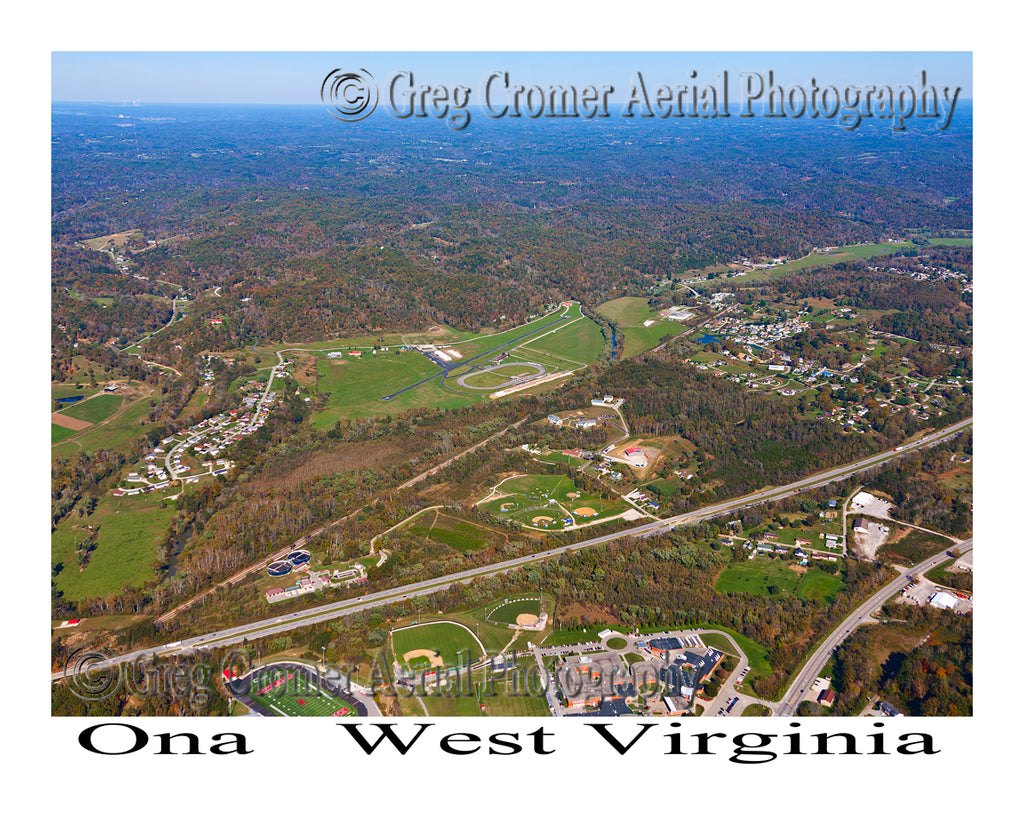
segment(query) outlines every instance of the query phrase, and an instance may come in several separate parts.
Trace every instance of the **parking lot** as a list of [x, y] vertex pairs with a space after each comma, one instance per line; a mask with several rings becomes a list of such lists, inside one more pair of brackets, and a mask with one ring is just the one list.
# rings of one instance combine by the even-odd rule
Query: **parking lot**
[[930, 605], [929, 601], [937, 592], [944, 591], [957, 599], [956, 604], [951, 610], [961, 613], [968, 613], [973, 611], [973, 602], [965, 593], [952, 589], [946, 589], [933, 583], [922, 576], [919, 580], [908, 581], [896, 599], [896, 602], [925, 606]]

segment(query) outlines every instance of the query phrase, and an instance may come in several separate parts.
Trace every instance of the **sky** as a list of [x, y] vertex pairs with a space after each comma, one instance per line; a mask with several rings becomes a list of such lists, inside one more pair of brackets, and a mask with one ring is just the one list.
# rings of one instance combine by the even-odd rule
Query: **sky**
[[758, 72], [767, 82], [769, 70], [779, 85], [808, 85], [813, 77], [819, 85], [919, 85], [918, 75], [925, 70], [929, 84], [962, 88], [961, 98], [973, 97], [971, 52], [647, 52], [641, 51], [597, 52], [354, 52], [195, 52], [174, 51], [120, 52], [53, 51], [51, 61], [51, 101], [59, 102], [224, 103], [251, 104], [318, 104], [322, 80], [332, 69], [366, 69], [381, 84], [400, 71], [412, 71], [415, 84], [479, 87], [484, 77], [494, 71], [507, 71], [513, 84], [613, 85], [616, 90], [611, 99], [624, 99], [638, 70], [651, 83], [676, 85], [689, 83], [692, 71], [697, 71], [697, 82], [713, 83], [722, 71], [729, 71], [730, 87], [738, 86], [741, 72]]

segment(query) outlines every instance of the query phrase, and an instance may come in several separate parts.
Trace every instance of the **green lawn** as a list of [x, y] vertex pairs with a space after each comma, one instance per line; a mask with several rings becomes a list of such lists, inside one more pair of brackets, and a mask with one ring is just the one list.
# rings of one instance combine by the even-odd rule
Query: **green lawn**
[[929, 245], [945, 245], [965, 247], [969, 247], [973, 246], [973, 238], [953, 237], [928, 238]]
[[[472, 383], [481, 389], [475, 392], [458, 386], [455, 379], [471, 371], [472, 366], [486, 366], [488, 357], [452, 370], [442, 379], [442, 368], [417, 351], [381, 350], [374, 355], [368, 348], [376, 344], [396, 347], [402, 344], [399, 337], [391, 335], [365, 339], [343, 339], [302, 346], [309, 351], [342, 350], [354, 346], [363, 347], [361, 357], [345, 355], [337, 359], [318, 358], [318, 391], [327, 395], [327, 408], [313, 417], [313, 424], [319, 429], [329, 428], [338, 419], [394, 414], [420, 407], [456, 408], [487, 399], [489, 388], [502, 386], [516, 369], [510, 367], [495, 375], [474, 375]], [[508, 354], [510, 363], [534, 361], [550, 370], [575, 369], [594, 362], [604, 340], [597, 325], [590, 319], [582, 316], [578, 304], [538, 318], [524, 325], [497, 333], [451, 333], [433, 337], [409, 334], [409, 342], [427, 341], [450, 346], [468, 360], [493, 350]], [[381, 400], [434, 375], [438, 376], [385, 402]], [[556, 321], [564, 311], [568, 320]], [[494, 349], [514, 342], [515, 346]], [[523, 373], [533, 368], [517, 368]]]
[[115, 394], [102, 394], [71, 405], [67, 409], [62, 409], [61, 413], [70, 417], [96, 424], [112, 415], [123, 403], [124, 399], [120, 396]]
[[423, 521], [431, 519], [426, 515], [418, 519], [421, 525], [410, 527], [407, 531], [412, 534], [446, 544], [460, 551], [471, 551], [506, 542], [504, 536], [475, 524], [447, 515], [438, 515], [431, 525], [422, 525]]
[[563, 368], [571, 369], [593, 362], [600, 352], [604, 343], [604, 338], [597, 324], [588, 318], [582, 318], [559, 328], [556, 332], [541, 336], [535, 341], [529, 341], [518, 350], [524, 358], [531, 360], [529, 354], [535, 352], [544, 353], [563, 361]]
[[313, 424], [319, 429], [329, 428], [337, 419], [364, 417], [399, 413], [417, 407], [455, 408], [467, 405], [487, 397], [484, 392], [479, 396], [469, 396], [447, 392], [440, 386], [440, 377], [389, 400], [383, 402], [381, 398], [441, 371], [436, 365], [416, 350], [401, 353], [389, 352], [374, 356], [366, 354], [360, 359], [350, 357], [334, 360], [321, 359], [317, 363], [319, 375], [318, 391], [327, 394], [327, 408], [313, 417]]
[[508, 602], [497, 606], [488, 613], [487, 619], [496, 622], [515, 624], [518, 615], [523, 614], [540, 615], [540, 600], [536, 597], [526, 597], [522, 599], [512, 599]]
[[[513, 716], [548, 716], [549, 712], [545, 696], [539, 690], [542, 685], [534, 675], [535, 663], [520, 661], [520, 668], [510, 670], [507, 674], [489, 675], [486, 669], [478, 669], [472, 673], [473, 691], [468, 696], [459, 689], [459, 696], [448, 696], [432, 693], [421, 696], [431, 717], [460, 716], [502, 717]], [[416, 703], [415, 699], [402, 699], [403, 711], [407, 702]]]
[[838, 575], [830, 575], [817, 568], [809, 568], [800, 574], [789, 567], [796, 565], [786, 561], [758, 558], [752, 561], [730, 564], [719, 576], [715, 586], [716, 591], [723, 593], [735, 593], [744, 592], [762, 596], [793, 594], [806, 599], [829, 601], [844, 585]]
[[[51, 559], [53, 563], [63, 563], [63, 569], [55, 579], [56, 586], [71, 600], [108, 596], [117, 593], [126, 585], [138, 587], [155, 576], [153, 568], [159, 546], [174, 513], [173, 503], [162, 509], [159, 496], [147, 495], [126, 497], [104, 496], [91, 516], [82, 519], [74, 512], [59, 524], [51, 539]], [[80, 572], [74, 549], [91, 535], [85, 525], [99, 526], [97, 546], [86, 569]]]
[[76, 431], [51, 423], [51, 444], [55, 444], [75, 434]]
[[[679, 322], [658, 319], [658, 315], [650, 310], [646, 299], [638, 297], [622, 297], [604, 303], [598, 307], [598, 312], [616, 324], [621, 332], [622, 338], [617, 339], [617, 357], [622, 359], [629, 358], [657, 346], [664, 338], [677, 335], [686, 328]], [[650, 327], [643, 326], [646, 320], [656, 320]]]
[[[773, 669], [767, 659], [767, 652], [765, 648], [752, 640], [730, 629], [715, 625], [707, 626], [722, 631], [730, 635], [735, 642], [747, 657], [752, 670], [744, 682], [750, 682], [752, 677], [761, 676], [769, 676], [774, 673]], [[725, 640], [721, 636], [713, 634], [701, 634], [702, 641], [707, 645], [732, 654], [736, 650]]]
[[811, 569], [803, 575], [796, 591], [797, 596], [807, 599], [825, 602], [831, 602], [838, 591], [845, 587], [842, 579], [837, 575], [832, 575], [817, 569]]
[[[395, 630], [391, 634], [394, 653], [398, 662], [405, 663], [404, 655], [409, 652], [419, 650], [430, 650], [440, 654], [445, 666], [454, 666], [468, 658], [479, 659], [483, 653], [481, 646], [468, 627], [454, 622], [437, 622], [417, 625]], [[422, 668], [429, 667], [429, 662], [421, 658], [409, 662], [413, 668]]]
[[[824, 539], [818, 536], [823, 532], [830, 532], [838, 535], [841, 534], [841, 523], [830, 525], [820, 518], [814, 527], [801, 527], [793, 526], [778, 530], [774, 530], [779, 537], [779, 543], [784, 545], [795, 546], [796, 539], [810, 540], [811, 546], [806, 548], [824, 549]], [[803, 514], [796, 517], [803, 517]]]
[[102, 448], [116, 449], [122, 447], [143, 434], [150, 425], [143, 420], [150, 410], [150, 398], [141, 398], [125, 409], [115, 419], [94, 428], [85, 430], [75, 441], [64, 441], [53, 446], [51, 452], [53, 457], [66, 457], [78, 451], [94, 452]]
[[[84, 398], [97, 394], [102, 389], [99, 387], [91, 387], [87, 384], [79, 382], [80, 385], [76, 388], [75, 383], [62, 382], [64, 383], [56, 383], [51, 385], [51, 398], [55, 399], [76, 396], [81, 396]], [[63, 406], [71, 406], [71, 404]]]

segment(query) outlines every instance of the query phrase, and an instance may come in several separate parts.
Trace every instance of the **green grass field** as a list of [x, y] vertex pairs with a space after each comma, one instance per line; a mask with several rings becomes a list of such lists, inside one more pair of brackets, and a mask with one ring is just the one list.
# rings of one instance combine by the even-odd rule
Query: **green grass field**
[[964, 247], [973, 247], [973, 238], [957, 237], [941, 237], [937, 238], [928, 238], [928, 245], [944, 245]]
[[106, 419], [122, 406], [124, 400], [121, 396], [114, 394], [102, 394], [71, 405], [67, 409], [62, 409], [61, 413], [70, 417], [96, 424]]
[[[824, 539], [818, 536], [824, 533], [830, 533], [838, 535], [842, 535], [842, 527], [841, 522], [829, 522], [819, 519], [813, 527], [797, 526], [791, 526], [778, 530], [772, 529], [778, 536], [780, 545], [795, 546], [795, 540], [800, 539], [810, 541], [810, 548], [824, 550]], [[748, 537], [757, 537], [752, 533], [748, 533]], [[801, 519], [804, 515], [794, 515], [793, 516]], [[756, 533], [761, 531], [757, 528]]]
[[144, 420], [151, 408], [149, 398], [140, 398], [126, 408], [113, 420], [82, 432], [72, 441], [62, 441], [54, 445], [51, 450], [52, 457], [66, 457], [78, 451], [94, 452], [100, 448], [118, 449], [144, 434], [149, 425]]
[[[542, 691], [543, 683], [532, 660], [520, 661], [519, 667], [492, 675], [486, 668], [475, 670], [472, 676], [472, 693], [468, 695], [451, 696], [429, 693], [421, 697], [430, 715], [435, 717], [456, 716], [549, 716], [549, 711], [545, 697]], [[419, 713], [419, 706], [415, 699], [405, 697], [402, 701], [403, 714]], [[407, 712], [406, 703], [411, 707]]]
[[409, 351], [397, 354], [393, 352], [380, 353], [376, 356], [366, 355], [359, 359], [349, 357], [333, 360], [322, 359], [317, 362], [319, 376], [318, 391], [327, 394], [326, 409], [313, 417], [313, 424], [319, 429], [329, 428], [338, 419], [399, 413], [412, 408], [428, 406], [449, 409], [464, 406], [486, 398], [486, 393], [470, 396], [447, 392], [440, 385], [440, 378], [403, 393], [388, 402], [382, 401], [382, 397], [439, 372], [439, 368], [419, 352]]
[[563, 361], [563, 368], [570, 369], [593, 362], [600, 352], [604, 343], [604, 338], [598, 326], [591, 319], [581, 318], [547, 335], [542, 334], [537, 340], [528, 342], [519, 349], [521, 354], [527, 359], [531, 353], [544, 353]]
[[[601, 304], [597, 311], [615, 323], [625, 337], [618, 340], [617, 357], [623, 359], [632, 357], [639, 353], [656, 347], [664, 338], [679, 335], [685, 328], [681, 322], [658, 320], [657, 313], [650, 311], [646, 299], [638, 297], [623, 297]], [[657, 322], [648, 327], [644, 327], [644, 322], [652, 319]]]
[[464, 388], [484, 389], [493, 390], [506, 385], [510, 379], [529, 374], [534, 374], [537, 370], [524, 363], [506, 361], [495, 370], [474, 373], [465, 379]]
[[269, 668], [255, 672], [248, 694], [253, 701], [282, 716], [297, 717], [356, 716], [356, 710], [353, 704], [316, 687], [301, 674], [296, 674], [292, 669], [278, 668]]
[[406, 530], [411, 534], [428, 538], [445, 544], [461, 552], [473, 551], [490, 546], [507, 543], [507, 539], [504, 535], [476, 524], [443, 514], [439, 514], [433, 517], [425, 515], [418, 519], [419, 524]]
[[[420, 407], [456, 408], [487, 399], [489, 385], [501, 386], [513, 371], [507, 368], [497, 375], [474, 375], [473, 384], [481, 389], [474, 391], [459, 387], [455, 379], [471, 371], [472, 365], [453, 368], [442, 385], [441, 368], [417, 351], [380, 351], [375, 355], [365, 348], [361, 357], [345, 355], [338, 359], [318, 358], [317, 365], [319, 380], [317, 390], [327, 395], [327, 407], [312, 419], [318, 429], [327, 429], [338, 419], [393, 414]], [[596, 323], [581, 315], [578, 304], [570, 308], [540, 317], [527, 324], [498, 333], [452, 334], [428, 338], [432, 342], [449, 344], [467, 360], [510, 343], [516, 345], [495, 351], [508, 353], [510, 363], [535, 361], [551, 371], [578, 368], [593, 363], [604, 340]], [[339, 339], [319, 346], [307, 345], [305, 349], [343, 349], [348, 346], [358, 346], [359, 339]], [[380, 400], [435, 374], [436, 378], [385, 401]], [[552, 324], [562, 312], [571, 320]], [[484, 358], [472, 364], [484, 366], [488, 359]], [[382, 343], [375, 338], [367, 340], [370, 345]], [[533, 368], [521, 368], [524, 373]]]
[[58, 425], [54, 423], [51, 423], [51, 444], [57, 443], [75, 434], [75, 431]]
[[430, 667], [427, 658], [419, 658], [406, 662], [403, 655], [418, 650], [427, 650], [439, 653], [445, 666], [454, 666], [470, 658], [479, 660], [485, 652], [471, 630], [462, 624], [451, 622], [437, 622], [421, 624], [394, 630], [391, 636], [394, 654], [398, 662], [405, 664], [414, 670]]
[[724, 593], [744, 592], [762, 596], [791, 594], [806, 599], [828, 601], [844, 586], [841, 577], [828, 574], [817, 568], [809, 568], [800, 574], [789, 567], [794, 565], [784, 561], [759, 558], [752, 561], [730, 564], [719, 576], [715, 585], [715, 590]]
[[[749, 282], [786, 275], [792, 272], [816, 266], [825, 266], [855, 259], [863, 259], [886, 255], [896, 250], [911, 247], [911, 243], [883, 243], [879, 244], [863, 244], [838, 247], [826, 253], [813, 253], [799, 259], [789, 261], [773, 268], [754, 271], [745, 275], [741, 281]], [[716, 280], [695, 283], [696, 288], [715, 286]]]
[[[148, 495], [125, 497], [104, 496], [91, 516], [82, 519], [74, 512], [60, 523], [51, 538], [51, 563], [63, 563], [63, 569], [55, 578], [56, 587], [69, 599], [78, 600], [115, 594], [125, 585], [138, 587], [155, 576], [153, 568], [159, 546], [174, 513], [173, 502], [161, 509], [159, 496]], [[99, 526], [97, 546], [85, 571], [79, 571], [75, 550], [90, 534], [84, 525]]]
[[91, 387], [87, 384], [79, 383], [78, 387], [73, 383], [64, 382], [51, 384], [51, 398], [55, 399], [81, 395], [83, 399], [101, 392], [101, 387]]
[[[487, 501], [481, 505], [485, 511], [496, 516], [512, 519], [523, 525], [552, 531], [561, 529], [568, 525], [596, 522], [619, 514], [628, 508], [624, 501], [607, 500], [596, 494], [579, 490], [571, 478], [564, 476], [529, 475], [510, 479], [501, 483], [497, 490], [506, 496]], [[591, 508], [597, 514], [586, 517], [576, 513], [581, 508]], [[534, 518], [552, 518], [548, 523], [540, 521], [534, 524]], [[564, 519], [568, 516], [573, 520], [573, 524], [565, 524]], [[577, 498], [569, 498], [570, 493], [578, 494]]]
[[504, 603], [491, 610], [486, 617], [489, 621], [511, 624], [515, 624], [517, 617], [521, 614], [540, 615], [540, 601], [537, 597], [520, 599], [511, 599], [508, 603]]
[[[715, 625], [708, 626], [729, 634], [746, 656], [752, 670], [744, 683], [748, 683], [756, 676], [766, 677], [774, 673], [773, 669], [767, 659], [767, 652], [764, 647], [750, 639], [730, 629]], [[701, 635], [702, 641], [708, 646], [717, 648], [728, 653], [734, 653], [735, 649], [723, 638], [719, 635], [706, 633]]]

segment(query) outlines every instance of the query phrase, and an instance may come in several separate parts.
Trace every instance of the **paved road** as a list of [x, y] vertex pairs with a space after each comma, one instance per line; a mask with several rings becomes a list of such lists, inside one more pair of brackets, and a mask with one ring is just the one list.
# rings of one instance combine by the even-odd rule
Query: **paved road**
[[[223, 585], [227, 586], [236, 584], [255, 571], [259, 571], [274, 561], [282, 559], [289, 553], [297, 548], [303, 548], [310, 539], [339, 524], [364, 510], [364, 505], [335, 520], [331, 521], [304, 535], [291, 544], [281, 549], [258, 562], [238, 572], [213, 588]], [[398, 486], [398, 490], [408, 488], [432, 475], [461, 458], [471, 453], [512, 429], [518, 428], [526, 421], [525, 417], [504, 429], [458, 453], [442, 463], [423, 472]], [[157, 618], [155, 622], [160, 623], [166, 622], [210, 593], [213, 589], [207, 589]]]
[[[850, 615], [829, 635], [812, 655], [798, 674], [781, 700], [773, 709], [778, 716], [791, 716], [794, 712], [813, 682], [819, 675], [835, 649], [859, 626], [870, 620], [872, 613], [908, 583], [907, 576], [916, 574], [929, 569], [946, 559], [946, 549], [929, 557], [901, 574], [873, 595]], [[954, 547], [963, 552], [973, 548], [973, 538], [961, 542]]]
[[442, 382], [446, 380], [449, 372], [460, 367], [494, 354], [519, 342], [524, 339], [533, 337], [542, 330], [554, 326], [567, 319], [566, 314], [568, 307], [555, 320], [518, 337], [502, 343], [495, 347], [468, 359], [446, 362], [440, 362], [429, 356], [430, 359], [442, 367], [441, 371], [388, 395], [381, 397], [381, 401], [388, 401], [405, 392], [441, 376]]
[[[539, 376], [546, 374], [546, 366], [532, 362], [513, 360], [507, 360], [488, 367], [476, 368], [456, 379], [456, 383], [463, 388], [490, 392], [502, 388], [515, 385], [523, 382], [535, 380]], [[533, 367], [536, 373], [522, 375], [510, 378], [506, 383], [493, 386], [474, 387], [465, 383], [465, 379], [484, 373], [501, 369], [508, 366], [525, 367]]]
[[[767, 489], [739, 498], [680, 515], [537, 553], [366, 595], [355, 600], [336, 602], [179, 641], [171, 644], [129, 653], [112, 659], [108, 662], [127, 662], [152, 654], [168, 654], [199, 647], [211, 648], [237, 644], [243, 641], [271, 635], [397, 602], [479, 578], [505, 573], [516, 568], [573, 551], [631, 536], [646, 536], [671, 530], [677, 526], [703, 521], [750, 506], [795, 494], [805, 488], [820, 486], [852, 475], [890, 460], [908, 452], [935, 444], [970, 426], [973, 419], [966, 419], [891, 451], [826, 471], [782, 487]], [[63, 672], [51, 675], [55, 681], [63, 676]]]
[[[184, 473], [177, 471], [173, 466], [174, 458], [177, 454], [202, 441], [209, 435], [211, 430], [208, 429], [200, 432], [185, 430], [181, 431], [186, 437], [171, 448], [165, 455], [165, 468], [171, 480], [183, 478]], [[284, 361], [280, 353], [278, 353], [279, 363], [271, 368], [267, 383], [263, 393], [252, 410], [252, 417], [255, 418], [264, 407], [270, 393], [274, 378], [278, 376], [278, 368], [284, 366]]]

